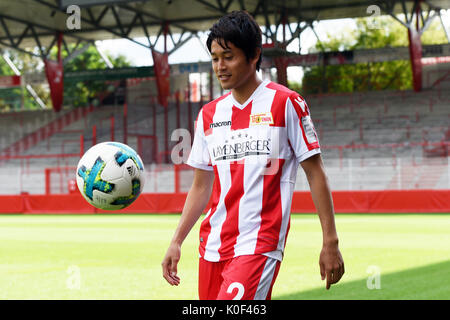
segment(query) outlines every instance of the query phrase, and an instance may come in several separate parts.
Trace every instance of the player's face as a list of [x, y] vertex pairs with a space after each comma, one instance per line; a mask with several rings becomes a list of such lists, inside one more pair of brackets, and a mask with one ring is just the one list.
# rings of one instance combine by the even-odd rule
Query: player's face
[[215, 39], [211, 44], [211, 53], [213, 69], [223, 89], [227, 90], [236, 89], [245, 84], [251, 75], [255, 74], [256, 70], [256, 60], [253, 59], [248, 62], [243, 50], [234, 46], [234, 44], [230, 42], [227, 43], [228, 48], [223, 48]]

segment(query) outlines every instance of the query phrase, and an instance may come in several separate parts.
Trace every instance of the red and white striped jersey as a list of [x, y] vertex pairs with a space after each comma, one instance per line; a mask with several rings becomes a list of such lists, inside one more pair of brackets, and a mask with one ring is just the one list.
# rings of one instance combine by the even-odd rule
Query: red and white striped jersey
[[289, 228], [291, 203], [298, 167], [300, 162], [320, 152], [318, 138], [311, 120], [309, 109], [304, 99], [297, 93], [275, 83], [266, 80], [262, 82], [247, 101], [241, 105], [233, 97], [231, 92], [203, 106], [199, 113], [196, 123], [194, 140], [187, 163], [192, 167], [207, 170], [213, 170], [215, 175], [211, 207], [201, 224], [200, 233], [200, 255], [207, 261], [221, 261], [241, 255], [262, 254], [281, 260]]

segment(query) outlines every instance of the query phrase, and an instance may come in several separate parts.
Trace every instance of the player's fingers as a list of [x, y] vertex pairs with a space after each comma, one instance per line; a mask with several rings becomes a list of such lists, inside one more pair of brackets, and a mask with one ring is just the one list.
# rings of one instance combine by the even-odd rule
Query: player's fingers
[[178, 259], [172, 259], [171, 262], [169, 269], [169, 275], [172, 281], [173, 286], [174, 285], [178, 285], [180, 281], [180, 279], [177, 275], [177, 269]]
[[177, 286], [177, 284], [178, 286], [180, 282], [180, 278], [177, 276], [175, 275], [177, 274], [172, 274], [171, 276], [172, 282], [172, 284]]
[[338, 273], [339, 271], [339, 276], [336, 282], [337, 282], [341, 279], [345, 272], [344, 264], [343, 262], [339, 264]]
[[325, 268], [323, 264], [321, 263], [319, 263], [320, 267], [321, 280], [324, 280], [326, 275], [325, 270]]
[[338, 277], [336, 281], [337, 282], [341, 279], [344, 273], [344, 268], [343, 264], [339, 266], [338, 273]]
[[168, 265], [166, 261], [163, 261], [162, 266], [163, 277], [166, 281], [170, 283], [170, 279], [171, 280], [169, 276]]
[[164, 277], [169, 284], [172, 285], [177, 285], [179, 284], [179, 280], [180, 280], [178, 277], [170, 275], [170, 273], [168, 273], [164, 275]]
[[340, 279], [341, 278], [340, 271], [338, 270], [334, 270], [333, 272], [332, 270], [331, 276], [332, 274], [331, 284], [333, 284], [337, 283]]
[[162, 264], [163, 274], [164, 279], [170, 284], [173, 285], [177, 284], [176, 283], [176, 281], [171, 274], [171, 266], [170, 268], [171, 263], [169, 259], [165, 259]]
[[333, 272], [331, 270], [327, 270], [329, 271], [326, 271], [326, 289], [328, 290], [330, 287], [332, 283], [333, 277]]
[[343, 275], [343, 270], [342, 265], [340, 265], [333, 268], [330, 273], [331, 274], [331, 278], [330, 285], [333, 284], [337, 283], [342, 277]]

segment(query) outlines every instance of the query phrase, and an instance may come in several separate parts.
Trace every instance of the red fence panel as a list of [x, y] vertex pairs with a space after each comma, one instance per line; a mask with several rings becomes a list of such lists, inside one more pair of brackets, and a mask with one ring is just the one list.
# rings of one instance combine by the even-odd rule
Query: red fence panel
[[[127, 208], [119, 211], [104, 211], [96, 209], [87, 203], [79, 193], [74, 194], [52, 195], [32, 195], [0, 196], [0, 213], [49, 214], [82, 214], [105, 213], [178, 213], [182, 211], [187, 193], [165, 193], [143, 194], [131, 205]], [[336, 213], [450, 213], [450, 190], [384, 190], [382, 191], [337, 191], [332, 193]], [[316, 212], [311, 196], [309, 192], [294, 192], [291, 213], [309, 213]]]

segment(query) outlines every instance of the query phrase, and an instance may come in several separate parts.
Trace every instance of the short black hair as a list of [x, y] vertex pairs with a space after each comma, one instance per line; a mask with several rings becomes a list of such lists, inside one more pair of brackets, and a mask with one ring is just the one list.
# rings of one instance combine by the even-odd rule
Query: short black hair
[[252, 16], [247, 11], [234, 11], [219, 19], [211, 28], [206, 42], [209, 52], [211, 52], [211, 47], [212, 41], [216, 40], [223, 48], [228, 48], [227, 42], [231, 42], [235, 46], [243, 50], [248, 61], [257, 55], [257, 48], [260, 48], [260, 55], [256, 65], [256, 70], [259, 71], [261, 63], [262, 47], [262, 35], [260, 27]]

